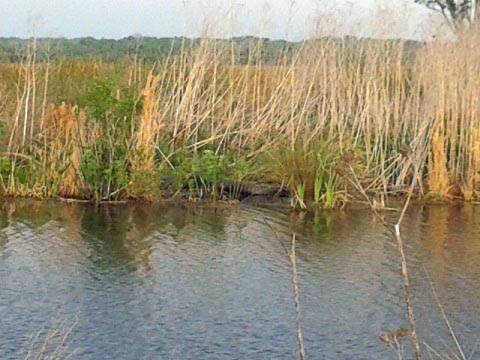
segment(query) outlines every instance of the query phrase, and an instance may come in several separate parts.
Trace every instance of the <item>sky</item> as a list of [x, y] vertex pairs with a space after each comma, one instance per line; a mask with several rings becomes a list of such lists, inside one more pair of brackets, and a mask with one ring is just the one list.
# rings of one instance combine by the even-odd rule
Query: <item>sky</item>
[[250, 35], [296, 40], [315, 35], [349, 35], [383, 37], [400, 37], [420, 39], [430, 36], [432, 19], [434, 24], [440, 22], [429, 11], [409, 0], [0, 0], [0, 37], [59, 36], [69, 38], [91, 36], [98, 38], [120, 38], [132, 35], [154, 36], [159, 37], [182, 36], [194, 37], [206, 32], [211, 36], [224, 37]]

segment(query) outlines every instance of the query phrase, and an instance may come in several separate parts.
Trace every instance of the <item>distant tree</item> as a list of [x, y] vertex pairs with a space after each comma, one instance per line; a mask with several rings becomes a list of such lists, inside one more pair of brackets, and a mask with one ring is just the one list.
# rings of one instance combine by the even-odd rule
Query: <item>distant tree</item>
[[450, 27], [455, 33], [463, 30], [477, 21], [477, 12], [479, 11], [478, 0], [414, 0], [415, 3], [424, 5], [433, 11], [440, 12]]

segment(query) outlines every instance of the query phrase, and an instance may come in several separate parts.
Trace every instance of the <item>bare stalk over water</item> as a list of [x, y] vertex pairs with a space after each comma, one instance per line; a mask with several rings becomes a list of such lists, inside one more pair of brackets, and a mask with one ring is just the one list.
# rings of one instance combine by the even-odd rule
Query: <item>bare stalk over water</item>
[[[448, 328], [450, 336], [451, 336], [454, 342], [460, 356], [461, 360], [467, 360], [467, 359], [459, 342], [445, 312], [444, 308], [438, 296], [437, 292], [428, 272], [424, 266], [424, 269], [431, 287], [433, 293], [439, 307], [439, 309], [444, 320]], [[473, 357], [473, 352], [472, 355]]]
[[401, 234], [400, 227], [404, 218], [407, 209], [410, 203], [411, 198], [416, 185], [417, 173], [418, 173], [417, 169], [414, 173], [413, 179], [407, 199], [402, 209], [401, 214], [393, 228], [378, 211], [359, 182], [352, 168], [350, 168], [353, 178], [352, 183], [362, 195], [370, 206], [373, 212], [380, 220], [385, 227], [395, 236], [400, 256], [402, 271], [402, 276], [407, 314], [410, 327], [411, 337], [415, 353], [416, 360], [421, 360], [421, 355], [420, 344], [417, 336], [413, 307], [411, 303], [411, 298], [410, 283], [406, 258], [404, 251], [404, 243]]
[[294, 295], [296, 314], [297, 332], [297, 336], [299, 347], [300, 356], [301, 360], [304, 360], [306, 356], [305, 351], [302, 332], [301, 323], [301, 315], [299, 298], [298, 281], [296, 261], [295, 247], [296, 243], [296, 236], [294, 233], [292, 239], [291, 251], [289, 257], [292, 269], [292, 282], [294, 291]]
[[273, 226], [265, 219], [264, 220], [265, 224], [271, 229], [275, 236], [282, 246], [285, 252], [289, 259], [292, 271], [292, 283], [294, 296], [295, 306], [296, 319], [297, 331], [297, 337], [299, 349], [300, 359], [305, 360], [306, 358], [306, 354], [304, 345], [302, 329], [301, 322], [301, 313], [299, 297], [298, 280], [298, 275], [296, 263], [296, 236], [295, 232], [292, 237], [290, 253], [287, 248], [283, 242], [280, 236]]

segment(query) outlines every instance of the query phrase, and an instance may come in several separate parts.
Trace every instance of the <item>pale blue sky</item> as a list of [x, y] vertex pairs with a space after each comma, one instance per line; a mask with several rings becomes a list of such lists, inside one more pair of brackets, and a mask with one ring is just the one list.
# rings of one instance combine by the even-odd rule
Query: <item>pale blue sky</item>
[[222, 0], [0, 0], [0, 36], [14, 36], [27, 37], [34, 32], [41, 36], [59, 36], [70, 37], [93, 36], [99, 38], [119, 38], [135, 34], [160, 37], [181, 35], [198, 36], [205, 27], [206, 18], [214, 36], [225, 36], [251, 34], [279, 38], [299, 39], [315, 32], [343, 35], [348, 33], [365, 36], [385, 36], [419, 38], [424, 36], [428, 14], [424, 8], [414, 4], [412, 0]]

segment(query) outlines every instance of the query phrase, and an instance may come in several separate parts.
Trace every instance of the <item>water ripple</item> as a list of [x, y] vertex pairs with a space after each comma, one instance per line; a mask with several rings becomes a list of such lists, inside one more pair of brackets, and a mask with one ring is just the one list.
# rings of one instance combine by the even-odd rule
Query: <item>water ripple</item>
[[[68, 348], [77, 350], [75, 359], [149, 359], [156, 358], [187, 359], [289, 359], [298, 356], [290, 265], [283, 246], [289, 247], [293, 231], [297, 233], [297, 259], [305, 345], [311, 358], [334, 359], [385, 359], [393, 356], [389, 348], [378, 340], [378, 335], [399, 327], [407, 327], [397, 249], [389, 235], [368, 212], [297, 214], [280, 209], [266, 207], [132, 205], [114, 208], [67, 207], [57, 204], [46, 204], [36, 208], [16, 206], [16, 211], [0, 231], [0, 359], [17, 359], [29, 337], [48, 327], [61, 311], [67, 318], [78, 317], [78, 322], [67, 342]], [[416, 207], [407, 214], [404, 231], [412, 283], [413, 298], [420, 335], [429, 344], [442, 348], [450, 344], [424, 269], [428, 271], [463, 344], [473, 346], [480, 332], [480, 301], [477, 295], [480, 291], [480, 223], [476, 208]]]

